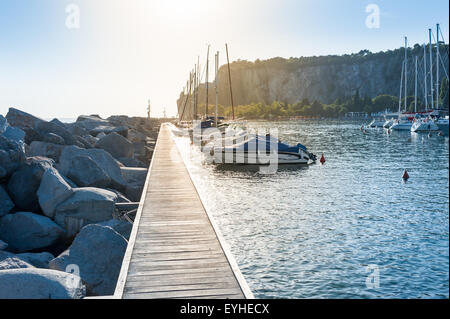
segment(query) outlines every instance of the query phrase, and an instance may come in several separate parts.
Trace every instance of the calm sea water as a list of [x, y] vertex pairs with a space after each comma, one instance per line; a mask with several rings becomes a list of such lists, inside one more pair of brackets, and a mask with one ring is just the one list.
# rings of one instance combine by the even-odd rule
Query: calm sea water
[[[249, 127], [260, 128], [278, 127], [280, 140], [295, 144], [300, 141], [319, 157], [323, 151], [327, 160], [325, 165], [316, 164], [305, 167], [281, 169], [274, 175], [261, 175], [256, 170], [220, 168], [205, 162], [198, 150], [190, 146], [188, 139], [178, 138], [179, 147], [207, 209], [212, 213], [255, 297], [260, 298], [449, 298], [449, 138], [435, 135], [430, 138], [426, 135], [407, 132], [393, 132], [389, 137], [383, 129], [373, 130], [364, 135], [360, 130], [361, 122], [323, 121], [304, 120], [292, 122], [249, 122]], [[405, 184], [401, 178], [404, 168], [408, 169], [411, 178]]]

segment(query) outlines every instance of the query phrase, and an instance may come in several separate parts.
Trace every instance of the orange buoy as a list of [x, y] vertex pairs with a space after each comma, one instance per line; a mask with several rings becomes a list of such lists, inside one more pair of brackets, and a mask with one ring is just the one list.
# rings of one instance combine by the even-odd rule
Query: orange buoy
[[324, 164], [326, 160], [325, 160], [323, 152], [320, 160], [321, 165], [322, 164]]
[[402, 177], [404, 181], [405, 180], [408, 180], [409, 179], [409, 175], [406, 169], [405, 169]]

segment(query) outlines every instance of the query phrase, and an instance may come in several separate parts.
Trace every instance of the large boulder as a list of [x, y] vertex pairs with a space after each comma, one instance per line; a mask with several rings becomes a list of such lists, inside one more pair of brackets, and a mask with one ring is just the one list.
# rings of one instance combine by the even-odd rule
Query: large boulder
[[47, 217], [28, 212], [18, 212], [20, 213], [10, 214], [0, 218], [0, 239], [6, 241], [9, 245], [8, 249], [17, 252], [26, 252], [35, 249], [45, 248], [54, 244], [63, 236], [64, 230]]
[[15, 206], [8, 194], [2, 185], [0, 185], [0, 217], [1, 217], [9, 213], [14, 207]]
[[65, 144], [65, 140], [60, 136], [56, 134], [52, 133], [45, 133], [42, 137], [42, 141], [44, 142], [56, 144], [60, 145], [64, 145]]
[[6, 118], [8, 121], [9, 125], [23, 129], [30, 128], [34, 129], [37, 125], [38, 124], [45, 121], [30, 114], [19, 110], [14, 108], [9, 108], [9, 110], [6, 116]]
[[133, 224], [127, 221], [115, 219], [112, 219], [107, 221], [96, 224], [98, 225], [108, 227], [110, 227], [116, 231], [118, 233], [128, 240], [130, 236], [132, 230]]
[[70, 132], [65, 128], [57, 124], [50, 122], [43, 121], [38, 123], [37, 124], [35, 128], [39, 133], [42, 136], [46, 136], [46, 134], [51, 133], [55, 134], [64, 139], [66, 145], [72, 145], [76, 144], [76, 140]]
[[46, 170], [42, 177], [40, 185], [37, 192], [38, 200], [41, 208], [44, 214], [49, 217], [53, 218], [55, 214], [56, 207], [67, 199], [71, 196], [73, 192], [72, 188], [59, 173], [56, 169], [53, 168]]
[[103, 137], [96, 143], [95, 147], [103, 149], [110, 153], [113, 157], [117, 158], [129, 158], [133, 157], [134, 151], [133, 144], [120, 134], [113, 132]]
[[8, 178], [26, 159], [23, 147], [18, 143], [12, 141], [1, 135], [0, 136], [0, 180]]
[[80, 277], [76, 275], [62, 271], [58, 271], [46, 269], [29, 268], [23, 269], [16, 269], [0, 271], [0, 299], [80, 299], [85, 297], [86, 293], [86, 289], [82, 282]]
[[126, 197], [133, 201], [138, 202], [140, 200], [145, 182], [147, 177], [148, 169], [143, 168], [129, 167], [122, 167], [121, 170], [124, 178], [127, 184], [125, 192]]
[[5, 131], [9, 125], [5, 117], [2, 116], [4, 115], [0, 115], [0, 135], [2, 135]]
[[72, 159], [77, 156], [87, 156], [91, 158], [97, 165], [103, 169], [110, 178], [111, 182], [109, 186], [120, 191], [125, 190], [126, 186], [126, 183], [122, 175], [119, 164], [117, 162], [109, 153], [104, 150], [100, 149], [84, 149], [74, 146], [66, 146], [63, 150], [59, 159], [59, 170], [62, 174], [67, 176], [70, 170], [72, 163]]
[[3, 270], [11, 269], [28, 268], [34, 268], [34, 266], [27, 262], [19, 256], [13, 254], [9, 252], [4, 251], [0, 251], [0, 271]]
[[58, 162], [60, 157], [61, 153], [65, 146], [57, 144], [39, 141], [34, 141], [30, 143], [29, 156], [38, 156], [47, 157], [52, 159]]
[[2, 135], [8, 139], [18, 143], [23, 145], [25, 137], [25, 132], [21, 129], [16, 127], [8, 126]]
[[17, 257], [31, 265], [38, 268], [48, 269], [50, 261], [54, 259], [54, 257], [51, 253], [47, 252], [43, 252], [39, 253], [21, 253], [16, 255]]
[[118, 158], [119, 161], [126, 167], [133, 167], [146, 168], [147, 166], [146, 164], [142, 162], [137, 159], [133, 158]]
[[77, 123], [71, 123], [67, 125], [68, 129], [68, 130], [72, 135], [77, 136], [84, 136], [89, 134], [89, 131], [86, 129], [81, 125]]
[[62, 127], [67, 129], [67, 125], [59, 120], [60, 119], [55, 118], [54, 119], [50, 121], [50, 122], [58, 125]]
[[35, 129], [31, 128], [23, 128], [23, 129], [25, 133], [25, 143], [29, 145], [34, 141], [41, 141], [42, 139], [42, 137]]
[[74, 236], [83, 226], [112, 219], [117, 199], [117, 195], [114, 193], [103, 189], [86, 187], [88, 188], [74, 188], [72, 196], [58, 206], [54, 218], [56, 223], [65, 229], [68, 237]]
[[108, 186], [111, 182], [110, 178], [107, 174], [91, 157], [87, 156], [75, 156], [72, 160], [72, 165], [71, 165], [67, 174], [67, 177], [74, 181], [75, 183], [81, 187], [95, 187], [104, 188]]
[[54, 163], [54, 161], [50, 159], [42, 157], [29, 157], [26, 161], [19, 169], [15, 171], [9, 180], [8, 185], [8, 191], [11, 197], [18, 208], [23, 210], [37, 212], [40, 208], [37, 193], [42, 177], [46, 170], [50, 169]]
[[88, 225], [83, 228], [74, 240], [71, 246], [59, 256], [50, 262], [50, 269], [63, 270], [70, 264], [75, 264], [79, 266], [80, 276], [86, 284], [89, 295], [113, 295], [121, 267], [122, 262], [127, 246], [127, 242], [125, 238], [111, 228], [98, 225]]

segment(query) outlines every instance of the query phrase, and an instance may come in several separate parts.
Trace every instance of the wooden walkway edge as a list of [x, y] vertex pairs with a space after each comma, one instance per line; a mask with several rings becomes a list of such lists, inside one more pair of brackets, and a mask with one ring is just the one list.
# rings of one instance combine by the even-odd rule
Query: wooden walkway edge
[[114, 298], [126, 299], [131, 298], [155, 299], [178, 298], [192, 299], [196, 298], [207, 299], [229, 299], [254, 298], [216, 224], [203, 205], [196, 188], [180, 154], [167, 124], [163, 124], [161, 128], [130, 237], [115, 292]]

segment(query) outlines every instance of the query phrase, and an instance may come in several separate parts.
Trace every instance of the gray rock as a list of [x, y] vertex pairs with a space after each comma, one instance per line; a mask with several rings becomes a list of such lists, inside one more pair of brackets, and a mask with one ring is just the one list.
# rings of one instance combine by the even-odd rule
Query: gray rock
[[8, 246], [9, 245], [5, 242], [1, 240], [0, 241], [0, 251], [2, 250], [6, 250], [6, 249]]
[[0, 271], [3, 270], [11, 269], [28, 268], [34, 268], [34, 266], [27, 262], [19, 256], [13, 254], [5, 251], [0, 251]]
[[144, 186], [148, 172], [148, 169], [144, 168], [130, 167], [121, 167], [122, 175], [124, 178], [127, 184], [136, 184], [142, 186]]
[[29, 155], [32, 156], [41, 156], [50, 158], [58, 162], [61, 155], [61, 153], [65, 146], [56, 144], [39, 141], [33, 141], [30, 145]]
[[38, 124], [45, 121], [30, 114], [19, 110], [14, 108], [9, 108], [8, 115], [7, 113], [6, 118], [8, 121], [9, 125], [20, 128], [24, 130], [26, 128], [30, 128], [34, 129], [37, 125]]
[[125, 192], [126, 197], [133, 201], [138, 202], [140, 200], [147, 175], [149, 169], [142, 168], [138, 168], [122, 167], [121, 169], [124, 178], [127, 183], [127, 186]]
[[10, 140], [11, 140], [18, 143], [24, 143], [25, 136], [25, 132], [21, 129], [16, 127], [8, 126], [4, 132], [3, 131], [3, 136]]
[[130, 236], [132, 229], [133, 225], [130, 222], [122, 220], [115, 219], [111, 219], [111, 220], [103, 222], [96, 224], [98, 225], [106, 227], [110, 227], [116, 231], [118, 233], [128, 240]]
[[55, 168], [50, 169], [46, 170], [42, 177], [40, 185], [37, 192], [38, 200], [44, 214], [48, 217], [53, 218], [55, 214], [56, 207], [67, 199], [71, 196], [73, 192], [72, 188], [64, 179]]
[[29, 145], [34, 141], [41, 141], [42, 139], [42, 137], [35, 129], [31, 128], [23, 128], [23, 129], [25, 133], [25, 143]]
[[125, 192], [126, 197], [135, 202], [139, 202], [141, 199], [143, 190], [143, 186], [138, 185], [134, 184], [129, 184], [131, 185], [127, 185]]
[[15, 171], [9, 180], [8, 185], [8, 191], [16, 206], [20, 209], [28, 211], [38, 211], [40, 208], [38, 200], [37, 191], [40, 185], [42, 177], [45, 171], [51, 168], [54, 163], [54, 161], [50, 159], [42, 157], [29, 157], [26, 161], [19, 169]]
[[88, 156], [76, 156], [72, 158], [72, 163], [67, 174], [68, 177], [81, 187], [93, 187], [104, 188], [108, 186], [111, 182], [110, 178], [102, 168], [97, 165], [95, 161]]
[[145, 168], [146, 166], [144, 163], [134, 158], [119, 158], [118, 160], [126, 167], [134, 167]]
[[0, 136], [0, 180], [9, 177], [25, 160], [25, 156], [24, 149], [19, 144], [12, 141], [1, 135]]
[[9, 213], [14, 207], [15, 206], [8, 194], [2, 185], [0, 185], [0, 217], [1, 217]]
[[125, 158], [129, 157], [133, 157], [134, 151], [133, 144], [124, 137], [117, 133], [113, 132], [99, 139], [95, 146], [96, 148], [100, 148], [105, 150], [110, 153], [113, 157], [118, 158], [124, 157]]
[[106, 136], [107, 135], [103, 132], [100, 132], [100, 133], [96, 135], [96, 137], [98, 140]]
[[54, 257], [51, 253], [47, 252], [43, 252], [41, 253], [25, 253], [17, 254], [16, 256], [22, 260], [35, 267], [44, 269], [48, 269], [50, 261], [54, 259]]
[[77, 136], [84, 136], [89, 134], [89, 131], [86, 129], [81, 125], [77, 123], [72, 123], [67, 125], [68, 126], [68, 130], [72, 135]]
[[60, 121], [59, 119], [55, 118], [54, 119], [50, 121], [50, 122], [58, 125], [66, 129], [67, 129], [67, 128], [66, 124]]
[[133, 143], [145, 143], [147, 136], [144, 134], [135, 130], [131, 129], [128, 133], [128, 139]]
[[95, 145], [97, 143], [98, 139], [99, 138], [93, 137], [94, 136], [87, 134], [89, 135], [83, 135], [82, 137], [88, 142], [92, 145]]
[[2, 116], [4, 115], [0, 115], [0, 135], [2, 135], [5, 131], [8, 126], [9, 128], [9, 125], [5, 117]]
[[98, 166], [102, 168], [111, 179], [110, 188], [116, 189], [120, 191], [126, 189], [126, 183], [123, 178], [122, 173], [120, 167], [116, 161], [109, 153], [104, 150], [100, 149], [83, 149], [78, 147], [72, 146], [66, 146], [63, 150], [60, 157], [59, 162], [59, 171], [64, 175], [68, 175], [68, 173], [72, 164], [72, 158], [79, 156], [87, 156], [91, 158]]
[[78, 144], [83, 146], [83, 148], [92, 148], [95, 146], [93, 145], [82, 137], [80, 136], [75, 136], [76, 140], [77, 140]]
[[109, 187], [107, 190], [112, 192], [116, 194], [117, 196], [116, 204], [117, 203], [131, 203], [131, 200], [127, 199], [125, 195], [118, 191], [113, 189], [109, 189]]
[[41, 136], [45, 136], [46, 134], [51, 133], [55, 134], [63, 138], [65, 142], [66, 145], [72, 145], [76, 144], [76, 140], [68, 130], [61, 126], [57, 124], [50, 122], [44, 122], [46, 121], [37, 123], [36, 128], [35, 126], [36, 131], [38, 131]]
[[73, 189], [73, 195], [56, 207], [55, 222], [66, 230], [68, 238], [74, 236], [83, 226], [112, 219], [117, 199], [117, 195], [112, 192], [103, 189], [86, 187], [88, 188], [81, 188]]
[[100, 117], [93, 115], [95, 116], [85, 116], [81, 115], [83, 116], [79, 116], [75, 124], [81, 127], [82, 127], [88, 131], [90, 135], [96, 136], [100, 133], [103, 132], [107, 132], [107, 133], [111, 132], [116, 128], [109, 121], [102, 119]]
[[8, 214], [0, 219], [0, 239], [6, 241], [9, 246], [9, 250], [17, 252], [26, 252], [35, 249], [44, 248], [54, 244], [64, 235], [64, 230], [47, 217], [28, 212], [21, 212], [13, 214]]
[[88, 225], [83, 228], [74, 240], [71, 246], [59, 256], [50, 262], [50, 269], [63, 270], [69, 265], [74, 264], [79, 265], [80, 272], [80, 276], [86, 284], [88, 293], [94, 295], [113, 295], [120, 271], [123, 258], [127, 246], [127, 242], [125, 238], [111, 228], [97, 225]]
[[60, 145], [64, 145], [65, 144], [65, 140], [60, 136], [56, 134], [52, 133], [45, 133], [44, 135], [43, 133], [42, 140], [44, 142], [51, 143]]
[[23, 269], [16, 269], [0, 271], [0, 299], [80, 299], [85, 297], [86, 293], [86, 289], [81, 280], [81, 278], [73, 274], [62, 271], [58, 271], [46, 269], [29, 268]]

